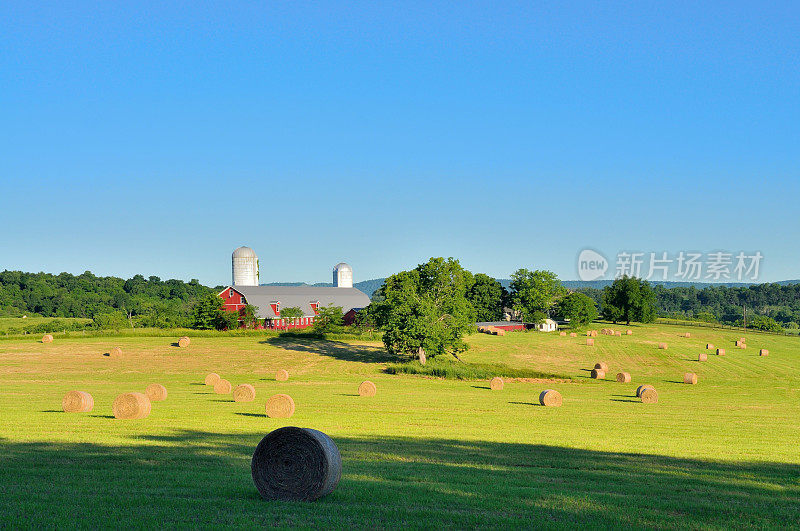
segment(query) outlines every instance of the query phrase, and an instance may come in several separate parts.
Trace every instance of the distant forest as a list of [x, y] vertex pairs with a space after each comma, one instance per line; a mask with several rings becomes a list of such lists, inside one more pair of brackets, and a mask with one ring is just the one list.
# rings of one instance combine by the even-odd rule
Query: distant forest
[[[15, 317], [23, 315], [49, 317], [76, 317], [93, 319], [98, 326], [119, 325], [142, 327], [189, 327], [191, 307], [202, 296], [222, 290], [221, 286], [213, 288], [201, 285], [198, 281], [162, 280], [158, 277], [137, 275], [127, 280], [114, 277], [98, 277], [89, 272], [78, 275], [67, 274], [27, 273], [16, 271], [2, 271], [0, 275], [0, 316]], [[746, 286], [707, 285], [699, 289], [693, 286], [668, 287], [655, 283], [652, 288], [657, 297], [658, 310], [661, 317], [683, 318], [734, 324], [741, 321], [744, 305], [749, 315], [759, 315], [772, 318], [784, 328], [796, 329], [800, 320], [800, 284], [757, 284]], [[383, 284], [383, 278], [357, 282], [355, 286], [371, 296]], [[602, 313], [602, 290], [591, 287], [580, 287], [572, 289], [586, 294], [595, 301]], [[568, 281], [563, 283], [568, 287], [575, 284]], [[507, 281], [501, 279], [500, 283], [507, 287]]]

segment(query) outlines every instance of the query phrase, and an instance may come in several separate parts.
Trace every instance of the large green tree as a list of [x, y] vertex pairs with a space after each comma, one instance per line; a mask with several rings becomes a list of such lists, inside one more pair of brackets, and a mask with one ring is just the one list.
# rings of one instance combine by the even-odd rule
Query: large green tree
[[545, 270], [530, 271], [526, 269], [520, 269], [511, 275], [511, 298], [512, 308], [521, 315], [523, 320], [527, 322], [540, 322], [544, 316], [549, 315], [554, 306], [567, 292], [559, 280], [556, 274]]
[[558, 314], [562, 319], [569, 320], [571, 327], [577, 327], [584, 326], [597, 318], [598, 314], [597, 308], [593, 300], [585, 294], [574, 292], [567, 295], [560, 300], [558, 306]]
[[314, 319], [313, 330], [316, 332], [324, 334], [329, 333], [338, 333], [342, 332], [344, 326], [343, 319], [344, 316], [342, 308], [337, 306], [330, 305], [325, 307], [320, 307], [317, 314]]
[[632, 321], [647, 323], [654, 322], [657, 314], [656, 297], [648, 282], [645, 280], [634, 277], [624, 276], [615, 280], [612, 285], [605, 287], [603, 293], [603, 314], [605, 318], [614, 322], [625, 321], [628, 325]]
[[463, 269], [458, 261], [452, 258], [441, 258], [434, 258], [412, 270], [398, 273], [387, 278], [380, 291], [380, 302], [375, 302], [374, 314], [378, 325], [383, 332], [383, 341], [388, 351], [396, 355], [417, 356], [423, 364], [427, 357], [450, 353], [458, 359], [458, 353], [465, 351], [467, 346], [462, 337], [474, 327], [476, 314], [474, 308], [467, 298], [467, 291], [474, 282], [471, 273]]
[[507, 292], [499, 282], [490, 276], [480, 273], [474, 275], [472, 284], [467, 292], [467, 298], [475, 309], [476, 313], [476, 319], [479, 321], [496, 321], [502, 319], [503, 307], [507, 297]]

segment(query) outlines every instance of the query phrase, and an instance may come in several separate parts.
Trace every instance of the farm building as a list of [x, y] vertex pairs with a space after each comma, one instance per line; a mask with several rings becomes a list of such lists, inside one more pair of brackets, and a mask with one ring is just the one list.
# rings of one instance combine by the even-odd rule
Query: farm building
[[552, 319], [548, 318], [541, 323], [538, 323], [533, 326], [534, 329], [541, 332], [550, 332], [555, 331], [559, 328], [557, 322]]
[[508, 331], [520, 331], [530, 329], [547, 332], [557, 330], [558, 324], [554, 321], [548, 318], [544, 322], [539, 324], [529, 323], [525, 323], [521, 321], [512, 321], [508, 320], [492, 322], [477, 322], [475, 326], [482, 327], [492, 327]]
[[[353, 270], [347, 263], [338, 263], [333, 270], [333, 287], [301, 286], [258, 286], [258, 257], [251, 248], [241, 247], [234, 251], [232, 259], [233, 284], [218, 294], [224, 300], [224, 310], [234, 312], [241, 312], [247, 304], [255, 306], [259, 328], [274, 329], [305, 328], [311, 326], [320, 308], [330, 306], [342, 308], [345, 324], [351, 324], [355, 319], [355, 314], [370, 303], [369, 297], [359, 290], [353, 287]], [[289, 319], [281, 317], [281, 308], [299, 308], [304, 316]]]

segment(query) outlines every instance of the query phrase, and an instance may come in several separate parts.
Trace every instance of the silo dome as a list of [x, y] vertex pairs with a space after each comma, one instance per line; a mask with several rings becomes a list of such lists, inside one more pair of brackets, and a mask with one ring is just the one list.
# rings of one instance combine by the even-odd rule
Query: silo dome
[[259, 269], [258, 258], [255, 252], [249, 247], [242, 246], [234, 250], [232, 257], [232, 281], [234, 286], [258, 286], [259, 282]]
[[353, 287], [353, 272], [352, 268], [349, 264], [342, 262], [333, 267], [333, 283], [334, 287], [351, 288]]

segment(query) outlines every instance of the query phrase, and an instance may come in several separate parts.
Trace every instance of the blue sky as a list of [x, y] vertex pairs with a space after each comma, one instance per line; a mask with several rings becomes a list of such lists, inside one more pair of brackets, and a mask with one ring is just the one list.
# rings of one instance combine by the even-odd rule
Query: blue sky
[[800, 278], [800, 216], [800, 8], [797, 3], [681, 2], [264, 3], [152, 2], [11, 3], [0, 4], [0, 269], [130, 276], [136, 273], [222, 284], [230, 281], [230, 251], [245, 243], [259, 253], [263, 281], [329, 281], [331, 266], [344, 259], [353, 265], [357, 281], [405, 270], [432, 256], [455, 256], [469, 269], [504, 278], [519, 267], [551, 269], [564, 279], [576, 279], [576, 256], [586, 246], [612, 256], [621, 250], [762, 252], [762, 281]]

